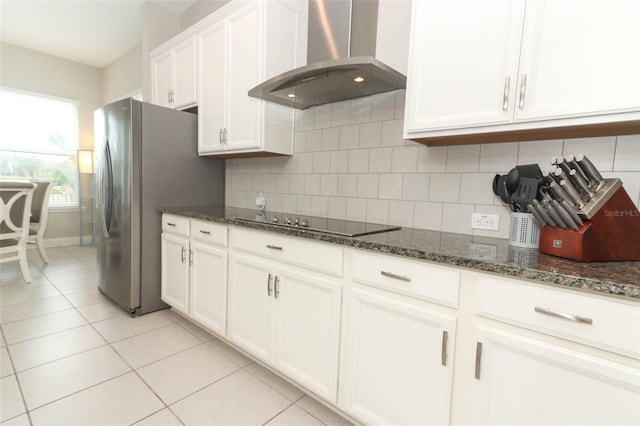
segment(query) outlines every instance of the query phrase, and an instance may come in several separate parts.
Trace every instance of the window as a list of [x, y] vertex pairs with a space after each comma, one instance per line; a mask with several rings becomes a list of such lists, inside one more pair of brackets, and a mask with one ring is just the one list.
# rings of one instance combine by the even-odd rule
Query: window
[[78, 103], [74, 101], [48, 97], [44, 95], [14, 91], [3, 88], [0, 91], [0, 180], [50, 181], [54, 184], [51, 191], [50, 206], [78, 206], [78, 183], [76, 157], [78, 146]]

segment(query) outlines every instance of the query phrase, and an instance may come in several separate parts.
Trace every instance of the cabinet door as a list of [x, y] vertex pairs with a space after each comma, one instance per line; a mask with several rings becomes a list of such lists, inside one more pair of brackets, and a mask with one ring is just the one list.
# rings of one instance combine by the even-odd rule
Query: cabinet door
[[608, 1], [600, 0], [571, 0], [567, 1], [541, 1], [527, 2], [527, 8], [521, 60], [519, 89], [525, 83], [523, 100], [516, 111], [517, 121], [594, 115], [638, 110], [640, 106], [640, 38], [640, 2], [633, 0]]
[[196, 63], [197, 59], [196, 55], [197, 51], [195, 37], [191, 37], [178, 45], [173, 49], [174, 55], [174, 70], [175, 74], [174, 79], [175, 83], [173, 108], [181, 108], [195, 105], [197, 103], [196, 78]]
[[405, 128], [408, 133], [429, 130], [511, 123], [513, 116], [517, 72], [524, 8], [524, 0], [460, 1], [430, 1], [422, 0], [413, 2]]
[[228, 312], [227, 338], [239, 346], [256, 356], [264, 360], [269, 360], [271, 352], [271, 329], [273, 281], [274, 274], [269, 264], [255, 257], [238, 254], [231, 254], [229, 261]]
[[259, 128], [259, 113], [262, 101], [248, 97], [248, 91], [259, 83], [262, 65], [259, 33], [262, 27], [257, 1], [252, 3], [230, 16], [227, 21], [228, 35], [226, 57], [228, 67], [226, 80], [228, 93], [227, 100], [226, 150], [253, 148], [260, 146]]
[[224, 21], [220, 21], [198, 35], [198, 81], [199, 99], [198, 112], [199, 116], [198, 125], [198, 150], [200, 154], [220, 152], [225, 148], [222, 142], [221, 133], [225, 126], [225, 104], [226, 100], [225, 87], [226, 72], [225, 47], [225, 28]]
[[172, 108], [171, 97], [172, 96], [173, 82], [172, 78], [173, 76], [172, 66], [173, 62], [171, 49], [170, 50], [153, 58], [151, 62], [152, 72], [152, 103], [162, 106]]
[[175, 309], [183, 313], [188, 314], [189, 310], [189, 271], [188, 258], [189, 240], [184, 238], [163, 232], [161, 242], [161, 299]]
[[277, 284], [274, 289], [275, 309], [274, 331], [275, 335], [273, 362], [273, 366], [318, 395], [334, 403], [337, 395], [341, 286], [340, 282], [320, 277], [316, 274], [279, 266], [276, 275]]
[[640, 412], [638, 405], [640, 398], [640, 374], [638, 370], [533, 339], [486, 327], [477, 328], [477, 339], [482, 345], [473, 388], [473, 399], [471, 423], [479, 425], [516, 424], [556, 425], [560, 424], [593, 425], [597, 424], [606, 425], [640, 424]]
[[343, 333], [343, 354], [341, 372], [341, 408], [366, 424], [449, 424], [449, 419], [453, 366], [453, 344], [455, 340], [455, 318], [427, 309], [428, 303], [408, 299], [371, 289], [352, 286], [347, 292]]
[[196, 321], [211, 330], [222, 336], [226, 334], [227, 279], [227, 255], [226, 251], [207, 244], [191, 242], [191, 257], [190, 316]]

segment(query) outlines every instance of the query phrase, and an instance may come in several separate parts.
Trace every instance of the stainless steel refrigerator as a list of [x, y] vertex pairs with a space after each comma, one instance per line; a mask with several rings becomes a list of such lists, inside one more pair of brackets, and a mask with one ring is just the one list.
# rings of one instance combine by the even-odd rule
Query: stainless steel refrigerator
[[94, 112], [95, 147], [97, 160], [96, 183], [97, 257], [99, 290], [132, 315], [139, 315], [168, 307], [160, 299], [161, 243], [161, 207], [192, 206], [224, 206], [225, 176], [224, 160], [197, 156], [197, 115], [141, 102], [129, 98], [106, 105]]

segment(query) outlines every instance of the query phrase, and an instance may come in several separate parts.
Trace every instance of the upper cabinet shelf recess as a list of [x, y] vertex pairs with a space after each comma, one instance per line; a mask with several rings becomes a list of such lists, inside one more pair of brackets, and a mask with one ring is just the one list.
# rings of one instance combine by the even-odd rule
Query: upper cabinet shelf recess
[[404, 137], [430, 145], [531, 140], [552, 137], [574, 137], [640, 133], [640, 27], [637, 23], [640, 16], [640, 2], [633, 0], [610, 1], [600, 0], [587, 1], [499, 0], [487, 2], [451, 2], [432, 0], [413, 1]]

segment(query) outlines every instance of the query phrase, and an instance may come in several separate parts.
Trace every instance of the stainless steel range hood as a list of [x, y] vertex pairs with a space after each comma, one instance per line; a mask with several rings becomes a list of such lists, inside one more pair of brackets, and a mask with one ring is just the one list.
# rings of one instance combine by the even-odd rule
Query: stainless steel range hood
[[300, 109], [305, 109], [313, 106], [406, 88], [406, 76], [374, 58], [378, 17], [378, 0], [309, 0], [309, 12], [307, 65], [276, 76], [250, 90], [248, 94], [252, 97]]

